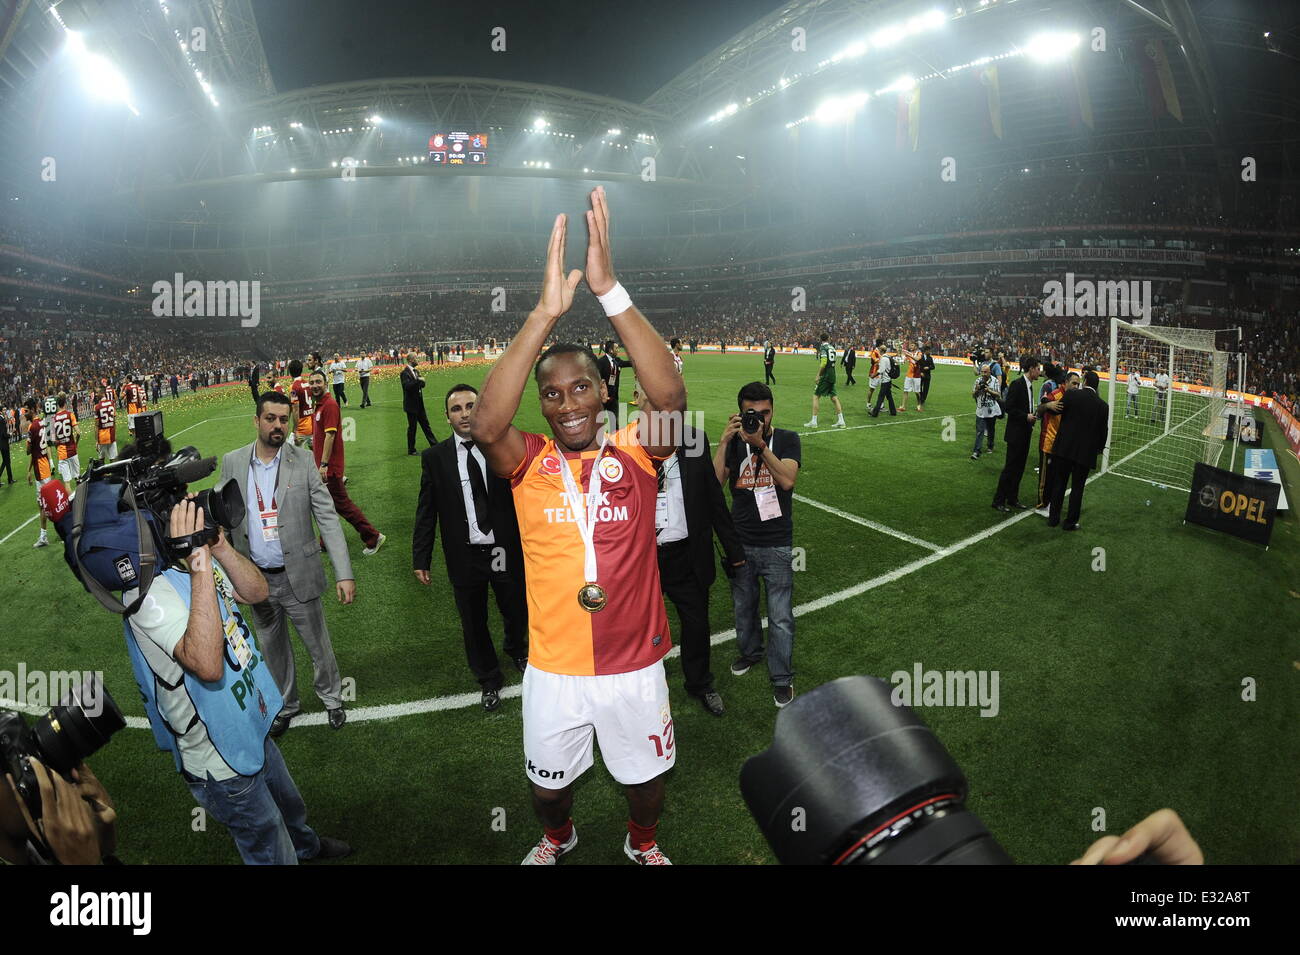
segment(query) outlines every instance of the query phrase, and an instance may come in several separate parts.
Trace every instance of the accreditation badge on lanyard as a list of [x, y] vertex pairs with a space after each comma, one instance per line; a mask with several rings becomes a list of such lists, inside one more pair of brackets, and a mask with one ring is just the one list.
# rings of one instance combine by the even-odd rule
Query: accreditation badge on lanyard
[[[753, 473], [753, 492], [760, 520], [765, 521], [780, 518], [782, 513], [780, 504], [774, 485], [763, 487], [756, 486], [763, 469], [761, 464], [756, 467], [754, 463], [754, 454], [747, 453], [740, 469], [742, 478], [748, 470]], [[772, 479], [768, 470], [768, 479]]]
[[224, 636], [241, 669], [247, 668], [253, 660], [253, 654], [248, 642], [248, 631], [237, 609], [229, 583], [220, 568], [213, 566], [217, 592], [225, 606], [226, 617], [223, 623]]
[[[252, 475], [257, 500], [260, 525], [264, 542], [273, 542], [279, 540], [278, 520], [278, 510], [275, 489], [273, 492], [269, 507], [265, 504], [255, 470]], [[277, 464], [276, 485], [278, 490], [278, 474], [279, 468]]]

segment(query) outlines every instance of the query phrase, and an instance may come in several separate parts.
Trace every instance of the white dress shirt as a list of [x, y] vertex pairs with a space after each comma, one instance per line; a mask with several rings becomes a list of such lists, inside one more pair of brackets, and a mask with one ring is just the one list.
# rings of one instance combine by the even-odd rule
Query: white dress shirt
[[495, 544], [494, 532], [483, 533], [478, 526], [467, 462], [468, 454], [472, 453], [480, 468], [486, 489], [489, 474], [483, 454], [475, 445], [472, 449], [466, 449], [465, 440], [457, 436], [456, 441], [458, 470], [461, 483], [463, 500], [469, 531], [469, 544], [474, 545], [488, 545]]
[[662, 469], [664, 477], [664, 491], [659, 494], [666, 502], [666, 523], [660, 528], [658, 515], [660, 505], [657, 504], [656, 535], [658, 545], [667, 544], [685, 539], [689, 536], [681, 477], [681, 466], [678, 454], [674, 454], [662, 462]]

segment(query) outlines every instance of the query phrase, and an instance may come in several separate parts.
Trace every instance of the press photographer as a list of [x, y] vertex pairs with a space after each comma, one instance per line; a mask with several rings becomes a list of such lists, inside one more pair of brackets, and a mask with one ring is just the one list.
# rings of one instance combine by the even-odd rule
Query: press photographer
[[116, 845], [116, 811], [106, 790], [83, 760], [98, 751], [126, 722], [97, 675], [88, 674], [82, 684], [72, 688], [62, 702], [29, 727], [21, 713], [0, 709], [0, 859], [14, 865], [91, 865], [116, 862], [112, 855]]
[[[244, 503], [233, 481], [197, 495], [186, 493], [187, 484], [213, 472], [216, 458], [201, 459], [192, 446], [172, 455], [163, 435], [160, 411], [137, 417], [137, 449], [126, 448], [122, 461], [92, 469], [68, 519], [65, 557], [85, 586], [106, 608], [121, 614], [132, 666], [158, 747], [169, 751], [198, 804], [227, 827], [248, 864], [293, 864], [300, 860], [345, 857], [352, 849], [341, 841], [318, 836], [306, 823], [306, 807], [268, 731], [283, 701], [251, 628], [236, 604], [266, 601], [269, 589], [259, 569], [230, 545], [224, 531], [244, 519]], [[109, 591], [122, 591], [120, 603]]]

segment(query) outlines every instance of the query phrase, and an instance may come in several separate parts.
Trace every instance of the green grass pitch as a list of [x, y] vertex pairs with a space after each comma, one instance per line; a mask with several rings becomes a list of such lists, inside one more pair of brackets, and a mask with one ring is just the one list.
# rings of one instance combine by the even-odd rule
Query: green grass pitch
[[[1106, 475], [1089, 486], [1079, 533], [1052, 531], [1033, 513], [1011, 521], [989, 507], [1004, 450], [970, 461], [974, 424], [968, 369], [939, 367], [926, 412], [870, 420], [865, 413], [866, 384], [839, 388], [850, 430], [828, 431], [834, 413], [824, 399], [818, 433], [805, 434], [793, 524], [806, 568], [795, 576], [797, 693], [848, 673], [887, 677], [896, 670], [998, 670], [1000, 712], [981, 718], [977, 708], [917, 708], [968, 775], [971, 806], [1018, 862], [1055, 863], [1070, 861], [1101, 834], [1091, 828], [1098, 807], [1116, 834], [1163, 805], [1177, 809], [1212, 863], [1287, 863], [1300, 859], [1300, 819], [1295, 800], [1300, 773], [1300, 535], [1295, 512], [1277, 521], [1270, 550], [1181, 523], [1186, 495]], [[354, 843], [357, 863], [517, 863], [538, 836], [523, 766], [519, 699], [509, 695], [494, 715], [479, 709], [439, 548], [435, 548], [432, 588], [421, 587], [411, 572], [410, 538], [420, 475], [419, 457], [407, 457], [399, 385], [391, 374], [376, 380], [373, 407], [358, 411], [359, 387], [349, 379], [356, 439], [347, 448], [350, 493], [389, 540], [379, 555], [364, 558], [355, 532], [345, 529], [357, 575], [358, 600], [343, 608], [327, 593], [327, 615], [342, 674], [356, 685], [351, 720], [341, 731], [297, 722], [280, 744], [318, 830]], [[713, 668], [728, 714], [717, 720], [684, 694], [676, 657], [667, 662], [679, 747], [660, 830], [661, 845], [677, 864], [774, 862], [738, 791], [743, 759], [770, 745], [776, 714], [763, 666], [738, 679], [727, 672], [736, 644], [727, 639], [713, 649]], [[34, 493], [20, 482], [0, 493], [0, 576], [0, 670], [99, 670], [128, 715], [143, 715], [118, 622], [75, 582], [56, 547], [35, 551]], [[218, 823], [196, 832], [191, 795], [148, 732], [129, 727], [91, 761], [118, 805], [120, 856], [128, 863], [238, 863], [234, 844]], [[248, 390], [236, 385], [165, 403], [167, 432], [211, 455], [245, 444], [255, 436]], [[575, 816], [583, 841], [564, 864], [624, 862], [625, 799], [600, 762], [576, 784]], [[689, 401], [716, 438], [743, 383], [763, 376], [758, 355], [686, 356]], [[800, 431], [810, 412], [814, 360], [782, 356], [776, 366], [775, 424]], [[481, 384], [485, 366], [430, 370], [427, 404], [439, 438], [448, 433], [440, 398], [456, 380]], [[1300, 498], [1300, 471], [1268, 415], [1264, 444], [1278, 451], [1293, 502]], [[711, 622], [715, 634], [732, 628], [729, 590], [722, 576], [712, 589]], [[320, 717], [306, 653], [298, 643], [298, 678], [306, 713]], [[528, 430], [546, 431], [530, 388], [516, 423]], [[367, 719], [366, 708], [423, 701], [417, 713]], [[1030, 469], [1021, 488], [1028, 501], [1035, 476]], [[900, 539], [870, 524], [899, 531], [923, 543]], [[94, 439], [83, 430], [83, 464]], [[1242, 700], [1248, 677], [1258, 698]]]

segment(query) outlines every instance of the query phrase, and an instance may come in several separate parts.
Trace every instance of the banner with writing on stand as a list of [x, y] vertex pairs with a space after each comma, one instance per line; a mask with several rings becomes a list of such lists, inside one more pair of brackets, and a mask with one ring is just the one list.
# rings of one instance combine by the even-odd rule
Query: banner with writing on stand
[[1196, 463], [1184, 521], [1197, 524], [1268, 546], [1277, 509], [1280, 486], [1200, 463]]

